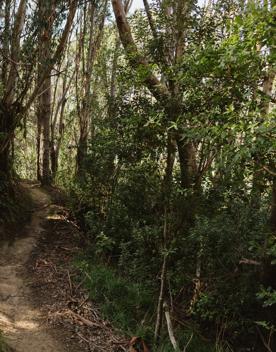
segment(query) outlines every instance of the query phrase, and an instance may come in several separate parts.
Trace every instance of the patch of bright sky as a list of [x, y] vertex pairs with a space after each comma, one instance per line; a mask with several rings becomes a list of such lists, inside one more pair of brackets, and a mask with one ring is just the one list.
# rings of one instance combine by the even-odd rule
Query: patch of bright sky
[[[130, 12], [134, 12], [136, 9], [140, 9], [144, 7], [143, 4], [143, 0], [133, 0], [133, 2]], [[198, 0], [198, 2], [200, 6], [204, 4], [205, 0]], [[151, 1], [149, 0], [149, 4]]]
[[133, 3], [131, 7], [131, 12], [133, 12], [137, 9], [143, 8], [143, 0], [133, 0]]

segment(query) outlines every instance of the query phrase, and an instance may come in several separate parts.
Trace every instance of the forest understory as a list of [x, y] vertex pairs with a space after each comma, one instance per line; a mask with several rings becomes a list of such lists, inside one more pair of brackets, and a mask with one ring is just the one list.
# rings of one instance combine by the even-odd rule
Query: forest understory
[[24, 182], [24, 188], [32, 200], [31, 206], [32, 218], [23, 226], [19, 223], [14, 225], [8, 231], [14, 235], [2, 240], [0, 251], [1, 260], [0, 285], [0, 328], [4, 334], [7, 351], [22, 352], [44, 352], [111, 351], [126, 351], [129, 344], [128, 339], [112, 328], [111, 324], [102, 318], [96, 303], [89, 300], [88, 292], [84, 289], [81, 274], [73, 265], [76, 254], [80, 251], [79, 244], [79, 231], [73, 223], [68, 220], [68, 210], [62, 205], [60, 193], [57, 189], [42, 189], [35, 182]]
[[0, 0], [0, 352], [12, 348], [20, 352], [44, 351], [213, 352], [274, 352], [276, 348], [276, 119], [275, 41], [276, 0]]

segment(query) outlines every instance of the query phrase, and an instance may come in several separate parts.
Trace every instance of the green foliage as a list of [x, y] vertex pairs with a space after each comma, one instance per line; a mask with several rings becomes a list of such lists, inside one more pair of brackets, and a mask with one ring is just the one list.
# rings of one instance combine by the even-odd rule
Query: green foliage
[[5, 341], [4, 337], [1, 331], [0, 332], [0, 352], [13, 352], [13, 350], [8, 346], [7, 345]]
[[101, 310], [105, 318], [110, 319], [119, 328], [126, 332], [131, 336], [137, 335], [146, 337], [149, 333], [152, 334], [152, 331], [148, 331], [148, 327], [143, 327], [143, 321], [146, 315], [153, 315], [152, 307], [152, 293], [141, 284], [137, 282], [131, 282], [121, 277], [113, 270], [103, 265], [92, 263], [86, 260], [82, 260], [77, 263], [77, 265], [81, 270], [86, 278], [86, 285], [89, 291], [91, 299], [100, 304]]
[[2, 333], [0, 333], [0, 352], [5, 352], [4, 348], [4, 344], [3, 340]]
[[[263, 106], [265, 99], [259, 89], [269, 57], [260, 52], [258, 45], [266, 41], [270, 14], [266, 11], [258, 12], [254, 7], [232, 19], [232, 7], [219, 2], [212, 18], [204, 19], [197, 13], [189, 19], [186, 35], [189, 43], [181, 60], [162, 71], [171, 84], [175, 84], [181, 93], [172, 97], [175, 106], [181, 105], [174, 120], [170, 120], [160, 105], [140, 90], [145, 72], [134, 72], [123, 59], [119, 59], [118, 78], [118, 95], [112, 104], [112, 115], [98, 113], [94, 120], [99, 130], [90, 142], [84, 166], [84, 175], [72, 188], [72, 207], [79, 222], [87, 232], [91, 246], [90, 253], [102, 263], [108, 261], [117, 270], [90, 265], [85, 269], [89, 275], [89, 289], [95, 300], [100, 302], [106, 315], [126, 331], [138, 334], [143, 316], [147, 311], [141, 300], [139, 282], [152, 293], [152, 298], [145, 302], [150, 312], [145, 323], [151, 333], [145, 335], [151, 341], [159, 286], [160, 269], [162, 265], [163, 247], [164, 206], [163, 184], [165, 168], [166, 139], [168, 131], [181, 134], [182, 138], [193, 143], [198, 150], [197, 161], [202, 167], [200, 188], [183, 189], [180, 183], [180, 169], [177, 156], [172, 178], [168, 220], [169, 226], [168, 262], [167, 275], [168, 295], [175, 306], [173, 314], [188, 317], [193, 323], [191, 332], [174, 323], [175, 335], [183, 347], [188, 335], [195, 334], [190, 346], [191, 351], [231, 351], [231, 347], [250, 348], [256, 344], [256, 322], [262, 315], [261, 298], [267, 306], [274, 302], [273, 291], [260, 291], [262, 273], [259, 267], [243, 264], [243, 260], [262, 262], [264, 254], [269, 256], [273, 251], [268, 224], [270, 195], [267, 185], [272, 180], [268, 174], [257, 172], [255, 161], [260, 160], [265, 164], [271, 164], [274, 156], [275, 118], [273, 110], [264, 116]], [[131, 21], [137, 38], [143, 38], [142, 51], [154, 61], [149, 67], [158, 74], [163, 67], [154, 64], [169, 44], [170, 38], [151, 39], [143, 14], [137, 12]], [[158, 28], [162, 34], [168, 24], [158, 9], [154, 9]], [[164, 326], [159, 351], [172, 351]], [[199, 267], [200, 273], [200, 289], [196, 294], [194, 280]], [[196, 331], [211, 338], [211, 343], [204, 346]], [[126, 293], [125, 301], [121, 301], [118, 291]], [[136, 308], [141, 306], [141, 314], [137, 317]], [[212, 160], [205, 170], [203, 164]], [[216, 28], [226, 32], [223, 36]]]
[[[118, 272], [103, 264], [95, 263], [88, 258], [84, 258], [77, 261], [76, 265], [80, 270], [85, 280], [85, 285], [89, 292], [91, 299], [99, 304], [101, 311], [105, 318], [110, 320], [116, 327], [122, 330], [130, 336], [140, 336], [147, 341], [148, 344], [153, 344], [153, 330], [152, 321], [154, 318], [154, 309], [155, 295], [144, 283], [127, 280], [122, 277]], [[231, 349], [220, 346], [215, 346], [211, 343], [202, 340], [197, 331], [193, 331], [192, 326], [185, 329], [176, 329], [176, 335], [180, 344], [184, 346], [188, 343], [190, 352], [230, 352]], [[156, 349], [153, 348], [154, 351], [173, 352], [171, 344], [166, 334], [162, 334], [160, 346]]]
[[0, 224], [5, 222], [8, 219], [13, 220], [13, 216], [14, 204], [13, 200], [10, 194], [11, 184], [11, 183], [5, 176], [0, 174], [0, 220]]
[[[186, 2], [187, 10], [179, 22], [155, 1], [151, 6], [156, 32], [153, 36], [144, 11], [138, 11], [129, 19], [137, 46], [149, 65], [141, 65], [135, 70], [129, 61], [136, 61], [118, 45], [114, 25], [108, 23], [103, 34], [103, 42], [94, 63], [91, 84], [90, 119], [91, 131], [80, 173], [76, 177], [74, 167], [80, 126], [75, 118], [84, 101], [76, 101], [75, 94], [81, 84], [70, 90], [68, 107], [64, 116], [67, 125], [60, 151], [60, 163], [56, 181], [68, 191], [71, 209], [78, 223], [86, 235], [87, 257], [77, 264], [86, 276], [86, 283], [92, 298], [100, 304], [104, 315], [129, 334], [141, 335], [148, 341], [152, 341], [163, 256], [167, 255], [166, 289], [165, 296], [171, 303], [174, 331], [182, 350], [191, 336], [189, 351], [218, 351], [245, 350], [259, 351], [256, 321], [263, 330], [275, 325], [270, 313], [275, 301], [275, 292], [271, 277], [264, 279], [265, 261], [269, 258], [270, 270], [275, 262], [275, 238], [269, 225], [271, 192], [275, 169], [276, 133], [275, 114], [270, 96], [263, 92], [263, 87], [273, 66], [274, 53], [272, 35], [273, 15], [269, 8], [250, 1], [243, 5], [238, 0], [216, 1], [212, 11], [208, 13], [191, 1]], [[151, 72], [162, 78], [171, 94], [170, 101], [155, 101], [144, 84]], [[16, 169], [29, 178], [33, 174], [35, 136], [29, 136], [27, 156], [16, 151]], [[181, 152], [181, 145], [185, 147], [189, 142], [194, 149], [197, 169], [188, 186], [182, 182], [183, 174], [193, 168], [187, 154]], [[175, 151], [170, 187], [165, 187], [168, 136], [172, 137], [172, 147]], [[175, 59], [175, 46], [180, 28], [184, 30], [183, 55]], [[164, 323], [158, 351], [172, 351]], [[88, 36], [84, 36], [81, 50], [87, 51]], [[25, 146], [19, 131], [17, 147]], [[68, 54], [74, 62], [76, 56], [75, 47]], [[57, 36], [62, 19], [57, 24]]]
[[19, 222], [23, 223], [30, 218], [30, 209], [32, 205], [32, 201], [29, 195], [22, 186], [15, 181], [12, 181], [0, 175], [0, 225], [8, 226], [13, 225]]
[[270, 287], [266, 288], [262, 287], [261, 291], [257, 293], [257, 297], [263, 302], [263, 306], [266, 307], [272, 306], [272, 305], [276, 304], [276, 290], [274, 290]]

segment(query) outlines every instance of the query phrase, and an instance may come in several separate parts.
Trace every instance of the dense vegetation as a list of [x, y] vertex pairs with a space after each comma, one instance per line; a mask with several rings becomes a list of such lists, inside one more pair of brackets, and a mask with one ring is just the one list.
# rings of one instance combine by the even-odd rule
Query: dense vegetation
[[143, 1], [145, 7], [133, 13], [130, 1], [115, 0], [67, 1], [62, 0], [32, 1], [2, 0], [0, 4], [1, 65], [0, 98], [0, 211], [3, 219], [13, 208], [14, 180], [19, 178], [37, 179], [44, 185], [56, 184], [68, 192], [72, 214], [85, 235], [82, 239], [84, 251], [75, 262], [83, 274], [92, 299], [100, 304], [104, 315], [127, 334], [141, 336], [154, 351], [273, 351], [276, 347], [276, 164], [275, 73], [275, 1], [248, 0], [202, 1], [183, 0]]

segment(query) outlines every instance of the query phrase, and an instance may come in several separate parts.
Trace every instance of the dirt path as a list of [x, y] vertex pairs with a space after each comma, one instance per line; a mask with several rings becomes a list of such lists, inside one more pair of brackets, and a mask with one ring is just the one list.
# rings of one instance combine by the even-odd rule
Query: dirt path
[[57, 332], [54, 335], [49, 327], [45, 326], [45, 322], [40, 311], [32, 305], [31, 298], [30, 283], [33, 278], [28, 278], [28, 274], [25, 265], [29, 258], [43, 229], [42, 224], [47, 217], [50, 198], [44, 191], [39, 188], [28, 185], [35, 207], [30, 224], [27, 226], [24, 236], [17, 238], [11, 243], [7, 241], [0, 243], [0, 328], [3, 332], [9, 345], [16, 351], [21, 352], [57, 352], [72, 351], [63, 341], [59, 341], [52, 336], [58, 336]]

